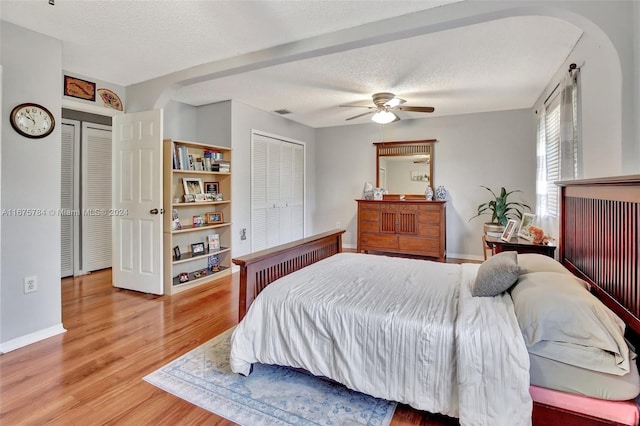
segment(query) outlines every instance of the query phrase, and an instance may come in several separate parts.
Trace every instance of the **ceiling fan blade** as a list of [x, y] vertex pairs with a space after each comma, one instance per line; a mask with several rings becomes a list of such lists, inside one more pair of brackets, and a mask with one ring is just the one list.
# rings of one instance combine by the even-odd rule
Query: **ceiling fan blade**
[[406, 103], [406, 100], [403, 99], [398, 97], [394, 97], [394, 98], [388, 101], [383, 105], [390, 108], [394, 108], [401, 104]]
[[374, 109], [377, 107], [365, 105], [339, 105], [339, 107], [356, 107], [363, 108]]
[[432, 107], [411, 106], [399, 106], [395, 108], [393, 108], [402, 111], [417, 112], [421, 112], [430, 113], [435, 111], [436, 110]]
[[370, 114], [371, 114], [375, 111], [370, 111], [368, 112], [354, 116], [351, 117], [346, 119], [345, 121], [347, 121], [364, 116]]

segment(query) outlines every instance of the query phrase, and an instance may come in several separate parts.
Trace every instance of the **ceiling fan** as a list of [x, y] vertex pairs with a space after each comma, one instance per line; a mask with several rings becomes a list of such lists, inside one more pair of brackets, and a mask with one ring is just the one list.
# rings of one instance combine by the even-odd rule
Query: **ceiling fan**
[[400, 120], [400, 118], [393, 112], [394, 110], [403, 111], [431, 113], [435, 110], [433, 107], [419, 106], [410, 106], [402, 105], [407, 101], [397, 97], [392, 93], [386, 92], [372, 94], [373, 102], [375, 106], [356, 105], [339, 105], [342, 107], [361, 107], [370, 109], [370, 111], [347, 118], [346, 121], [352, 120], [369, 114], [374, 114], [371, 120], [380, 124], [385, 124]]

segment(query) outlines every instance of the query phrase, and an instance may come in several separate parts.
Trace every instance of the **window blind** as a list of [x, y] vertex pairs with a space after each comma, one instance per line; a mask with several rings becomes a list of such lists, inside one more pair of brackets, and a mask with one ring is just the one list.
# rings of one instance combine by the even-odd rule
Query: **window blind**
[[547, 204], [546, 211], [549, 216], [558, 217], [559, 208], [558, 197], [558, 189], [554, 183], [560, 179], [560, 96], [556, 96], [547, 109], [544, 121], [545, 129], [545, 145], [546, 191], [547, 195], [546, 200]]

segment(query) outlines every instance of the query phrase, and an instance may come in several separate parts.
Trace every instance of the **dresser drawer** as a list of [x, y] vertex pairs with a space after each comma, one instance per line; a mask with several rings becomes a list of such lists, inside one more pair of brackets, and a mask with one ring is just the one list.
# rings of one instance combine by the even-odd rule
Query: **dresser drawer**
[[361, 249], [365, 250], [370, 249], [396, 249], [398, 246], [398, 237], [394, 234], [387, 235], [379, 234], [365, 233], [360, 234], [360, 245]]
[[418, 217], [419, 224], [420, 223], [421, 223], [439, 224], [441, 220], [441, 216], [440, 212], [427, 212], [421, 211]]
[[379, 232], [379, 225], [378, 221], [373, 222], [371, 221], [367, 221], [361, 220], [359, 224], [359, 232], [368, 232], [375, 233]]
[[375, 210], [371, 209], [362, 209], [359, 214], [359, 220], [362, 221], [369, 221], [378, 222], [379, 218], [379, 212], [376, 208]]
[[430, 238], [412, 237], [400, 236], [398, 239], [398, 245], [400, 250], [412, 253], [428, 255], [440, 256], [440, 240], [437, 238]]
[[419, 223], [418, 226], [418, 234], [423, 237], [438, 238], [440, 237], [440, 227], [439, 225], [427, 224]]

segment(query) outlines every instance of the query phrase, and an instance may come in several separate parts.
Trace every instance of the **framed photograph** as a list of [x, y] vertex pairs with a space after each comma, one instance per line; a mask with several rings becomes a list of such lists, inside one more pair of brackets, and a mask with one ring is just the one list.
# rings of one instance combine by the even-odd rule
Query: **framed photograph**
[[195, 202], [195, 195], [191, 194], [185, 194], [184, 197], [184, 202], [187, 203]]
[[195, 196], [195, 195], [200, 194], [204, 194], [203, 185], [202, 179], [198, 178], [182, 178], [183, 182], [184, 190], [185, 195], [191, 194]]
[[181, 255], [180, 249], [179, 246], [175, 246], [173, 249], [174, 259], [176, 260], [180, 259]]
[[527, 240], [532, 241], [533, 237], [529, 231], [529, 227], [534, 224], [536, 218], [536, 214], [524, 213], [522, 216], [522, 220], [520, 224], [518, 232], [518, 236]]
[[509, 219], [507, 224], [500, 238], [504, 241], [510, 241], [515, 231], [516, 226], [518, 222], [512, 219]]
[[192, 224], [194, 228], [197, 227], [202, 227], [205, 223], [205, 219], [200, 215], [195, 215], [193, 216], [192, 217]]
[[205, 246], [203, 242], [199, 242], [201, 243], [195, 243], [191, 244], [191, 248], [192, 256], [200, 255], [205, 253]]
[[219, 211], [215, 211], [217, 212], [211, 212], [205, 213], [206, 221], [207, 224], [216, 224], [223, 223], [224, 221], [223, 216], [223, 212]]
[[198, 202], [206, 202], [207, 200], [207, 195], [209, 194], [195, 194], [195, 201]]
[[217, 194], [219, 191], [219, 182], [205, 182], [204, 185], [204, 192], [208, 194]]
[[207, 239], [208, 251], [211, 252], [220, 250], [220, 235], [218, 234], [209, 234], [208, 236], [207, 234]]
[[96, 97], [96, 83], [91, 82], [73, 77], [65, 75], [64, 78], [64, 95], [77, 98], [91, 101], [95, 101]]

